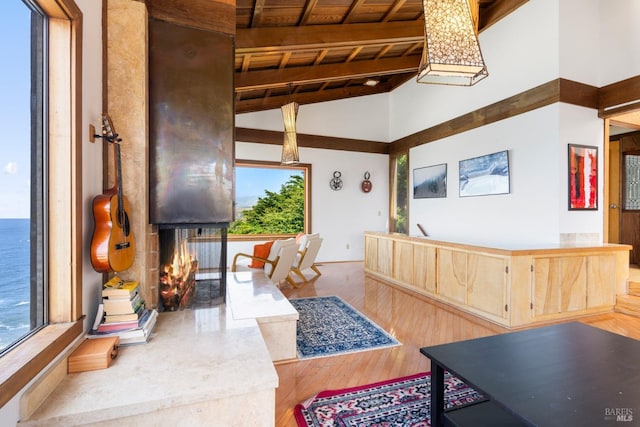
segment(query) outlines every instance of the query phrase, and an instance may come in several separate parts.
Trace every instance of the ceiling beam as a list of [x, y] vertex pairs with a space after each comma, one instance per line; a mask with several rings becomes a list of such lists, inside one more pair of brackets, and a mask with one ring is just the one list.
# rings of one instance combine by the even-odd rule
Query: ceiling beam
[[261, 23], [264, 7], [265, 0], [256, 0], [255, 3], [253, 10], [253, 15], [251, 21], [251, 26], [254, 27], [258, 27]]
[[369, 77], [402, 73], [416, 72], [420, 61], [420, 55], [386, 59], [357, 61], [346, 63], [295, 67], [276, 70], [272, 69], [246, 72], [236, 72], [235, 77], [235, 88], [237, 92], [287, 86], [290, 83], [294, 85], [316, 83], [348, 79], [365, 78]]
[[236, 29], [236, 43], [235, 54], [240, 55], [261, 52], [276, 53], [286, 51], [323, 49], [343, 47], [368, 46], [420, 42], [425, 36], [422, 21], [396, 22], [340, 25], [319, 25], [295, 27], [268, 27], [240, 29]]
[[155, 19], [186, 26], [233, 35], [236, 33], [236, 7], [235, 3], [227, 0], [143, 0], [147, 7], [149, 17]]
[[298, 25], [301, 26], [307, 25], [310, 17], [315, 9], [318, 0], [307, 0], [307, 1], [305, 5], [304, 10], [300, 19]]
[[[390, 143], [376, 141], [322, 136], [297, 133], [297, 142], [299, 147], [319, 148], [324, 149], [370, 153], [389, 154]], [[236, 141], [278, 145], [282, 145], [283, 137], [283, 132], [236, 127], [235, 130]]]
[[530, 0], [502, 0], [495, 2], [489, 7], [480, 12], [479, 32], [480, 32], [494, 24]]

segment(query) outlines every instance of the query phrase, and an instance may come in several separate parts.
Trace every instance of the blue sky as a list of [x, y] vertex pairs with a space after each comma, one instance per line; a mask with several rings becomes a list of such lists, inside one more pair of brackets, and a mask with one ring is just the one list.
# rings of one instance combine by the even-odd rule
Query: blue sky
[[29, 218], [30, 184], [30, 108], [29, 104], [30, 90], [29, 26], [30, 20], [30, 13], [21, 0], [1, 0], [0, 5], [0, 56], [3, 60], [0, 69], [0, 126], [2, 137], [0, 141], [0, 201], [0, 218]]
[[266, 190], [274, 192], [279, 192], [282, 184], [288, 180], [291, 175], [297, 174], [302, 175], [302, 170], [267, 168], [240, 167], [236, 169], [236, 196], [239, 206], [246, 198], [255, 198], [264, 196]]

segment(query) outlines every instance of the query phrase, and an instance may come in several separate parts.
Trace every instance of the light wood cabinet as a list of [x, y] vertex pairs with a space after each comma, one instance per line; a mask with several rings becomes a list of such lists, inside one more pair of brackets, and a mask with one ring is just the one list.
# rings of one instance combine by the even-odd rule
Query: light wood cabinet
[[365, 234], [365, 272], [377, 277], [507, 327], [518, 327], [551, 320], [576, 317], [585, 314], [612, 311], [616, 294], [626, 288], [630, 245], [565, 246], [551, 245], [546, 248], [526, 249], [509, 249], [486, 247], [434, 240], [397, 234], [369, 232]]

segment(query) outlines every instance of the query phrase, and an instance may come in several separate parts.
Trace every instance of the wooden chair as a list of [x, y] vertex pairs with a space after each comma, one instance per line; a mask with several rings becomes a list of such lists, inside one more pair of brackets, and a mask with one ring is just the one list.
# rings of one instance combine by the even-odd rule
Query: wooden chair
[[[291, 271], [301, 278], [303, 283], [307, 282], [316, 278], [322, 274], [318, 269], [315, 261], [323, 240], [317, 233], [315, 234], [305, 234], [301, 239], [298, 248], [298, 252], [291, 268]], [[316, 274], [312, 277], [308, 279], [302, 272], [308, 269], [313, 270]], [[297, 287], [301, 284], [300, 283], [296, 283], [294, 279], [289, 275], [290, 280], [288, 282]]]
[[237, 262], [239, 257], [244, 257], [260, 261], [264, 263], [264, 273], [273, 283], [278, 284], [283, 280], [287, 280], [288, 283], [295, 285], [295, 283], [289, 276], [293, 263], [296, 257], [298, 246], [293, 238], [288, 239], [276, 240], [273, 244], [267, 257], [264, 258], [244, 253], [237, 253], [234, 257], [231, 268], [232, 273], [237, 271], [238, 264]]

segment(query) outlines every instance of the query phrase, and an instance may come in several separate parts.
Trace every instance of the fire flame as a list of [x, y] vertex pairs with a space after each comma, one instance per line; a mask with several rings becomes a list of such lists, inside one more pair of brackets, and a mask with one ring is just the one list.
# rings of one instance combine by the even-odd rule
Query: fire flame
[[161, 295], [164, 303], [165, 309], [174, 310], [184, 307], [189, 301], [195, 282], [195, 273], [197, 269], [197, 262], [188, 250], [187, 239], [180, 239], [180, 243], [177, 246], [170, 263], [163, 266], [160, 275]]

